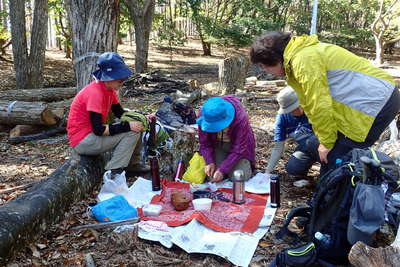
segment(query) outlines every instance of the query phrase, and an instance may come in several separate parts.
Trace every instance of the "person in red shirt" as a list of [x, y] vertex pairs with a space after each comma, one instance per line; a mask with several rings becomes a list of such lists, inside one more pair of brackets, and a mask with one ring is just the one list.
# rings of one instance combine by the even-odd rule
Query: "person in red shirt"
[[141, 144], [141, 133], [143, 129], [143, 123], [134, 121], [127, 121], [111, 124], [105, 124], [109, 112], [112, 111], [117, 118], [121, 117], [124, 111], [117, 97], [117, 90], [122, 87], [123, 83], [133, 72], [125, 63], [119, 54], [112, 52], [108, 52], [101, 54], [97, 61], [97, 69], [93, 74], [95, 80], [81, 90], [75, 97], [71, 105], [67, 125], [67, 130], [69, 142], [74, 151], [81, 155], [98, 155], [113, 149], [112, 157], [105, 167], [106, 170], [111, 170], [113, 174], [120, 173], [129, 165], [132, 156], [138, 149]]

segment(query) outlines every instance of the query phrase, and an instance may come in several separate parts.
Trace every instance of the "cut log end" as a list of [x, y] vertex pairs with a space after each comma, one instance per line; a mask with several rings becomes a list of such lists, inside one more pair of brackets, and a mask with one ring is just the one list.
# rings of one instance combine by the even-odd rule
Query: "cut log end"
[[41, 117], [42, 120], [45, 125], [55, 125], [57, 122], [56, 116], [54, 115], [52, 111], [46, 108], [46, 109], [42, 112]]

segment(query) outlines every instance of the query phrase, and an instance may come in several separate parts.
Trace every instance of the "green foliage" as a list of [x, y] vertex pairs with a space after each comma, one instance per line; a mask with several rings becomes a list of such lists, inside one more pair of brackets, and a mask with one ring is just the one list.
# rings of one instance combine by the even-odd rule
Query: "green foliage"
[[373, 47], [374, 43], [371, 32], [367, 29], [358, 28], [356, 29], [343, 29], [340, 31], [323, 31], [319, 33], [319, 39], [322, 41], [332, 43], [340, 46], [349, 48], [352, 47]]
[[157, 33], [157, 35], [153, 43], [157, 46], [178, 46], [183, 45], [186, 43], [187, 39], [183, 31], [177, 29], [173, 23], [166, 23], [166, 24], [156, 27], [155, 30]]
[[0, 24], [0, 40], [6, 40], [10, 38], [11, 38], [11, 36], [10, 32], [2, 27], [1, 26]]
[[[156, 33], [156, 37], [153, 40], [153, 44], [159, 47], [168, 46], [170, 47], [175, 46], [183, 45], [187, 42], [187, 37], [184, 32], [176, 27], [176, 24], [180, 21], [184, 19], [184, 17], [179, 17], [173, 18], [171, 14], [163, 14], [155, 13], [153, 19], [153, 29]], [[180, 13], [186, 13], [186, 10], [179, 10]]]
[[192, 18], [205, 41], [212, 44], [228, 46], [241, 47], [249, 45], [255, 35], [258, 35], [267, 30], [280, 30], [284, 28], [287, 18], [286, 12], [289, 6], [290, 0], [284, 0], [270, 1], [274, 4], [267, 7], [263, 0], [221, 1], [209, 1], [215, 4], [210, 4], [206, 5], [204, 0], [187, 0], [190, 6]]
[[120, 38], [123, 38], [127, 36], [130, 30], [131, 26], [133, 26], [133, 21], [130, 17], [130, 13], [126, 5], [125, 5], [123, 1], [120, 7], [119, 28], [119, 32], [118, 34]]

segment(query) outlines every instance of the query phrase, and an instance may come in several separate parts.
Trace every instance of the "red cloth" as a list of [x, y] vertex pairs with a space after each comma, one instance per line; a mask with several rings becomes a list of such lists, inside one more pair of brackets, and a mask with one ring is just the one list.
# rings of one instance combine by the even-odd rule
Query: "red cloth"
[[[160, 215], [156, 217], [145, 217], [141, 209], [138, 210], [142, 220], [151, 220], [162, 221], [166, 223], [170, 226], [177, 226], [182, 225], [194, 219], [196, 219], [211, 229], [222, 232], [245, 232], [252, 233], [256, 231], [263, 216], [267, 199], [267, 195], [261, 195], [245, 193], [246, 202], [240, 205], [229, 202], [225, 202], [217, 200], [213, 200], [211, 210], [209, 211], [198, 211], [194, 210], [191, 201], [188, 209], [184, 211], [176, 211], [172, 205], [171, 200], [171, 194], [175, 192], [182, 192], [189, 195], [192, 200], [189, 184], [186, 183], [174, 182], [163, 180], [163, 189], [160, 195], [155, 195], [150, 203], [162, 205], [162, 209]], [[226, 198], [232, 199], [232, 189], [219, 189], [218, 191], [223, 192]]]
[[67, 123], [68, 138], [71, 146], [74, 147], [80, 143], [85, 137], [93, 131], [90, 119], [89, 111], [96, 112], [101, 114], [103, 123], [105, 123], [109, 112], [110, 112], [112, 104], [118, 104], [119, 102], [115, 90], [109, 89], [105, 86], [104, 82], [98, 81], [94, 81], [86, 86], [76, 95], [71, 105]]

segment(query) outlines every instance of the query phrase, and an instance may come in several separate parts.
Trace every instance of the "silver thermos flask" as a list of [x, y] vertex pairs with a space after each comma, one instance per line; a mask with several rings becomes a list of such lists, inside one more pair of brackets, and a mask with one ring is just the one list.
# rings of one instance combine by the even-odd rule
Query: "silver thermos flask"
[[245, 201], [244, 195], [245, 189], [245, 183], [244, 172], [241, 170], [235, 170], [233, 174], [233, 176], [234, 176], [232, 180], [233, 184], [233, 202], [237, 204], [243, 204]]

